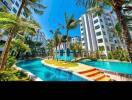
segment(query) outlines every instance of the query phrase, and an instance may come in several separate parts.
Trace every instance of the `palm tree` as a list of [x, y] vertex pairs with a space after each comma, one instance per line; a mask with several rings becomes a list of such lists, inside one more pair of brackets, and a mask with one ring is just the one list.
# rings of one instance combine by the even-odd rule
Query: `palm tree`
[[120, 24], [123, 30], [122, 36], [124, 40], [127, 47], [128, 53], [129, 53], [130, 61], [131, 63], [132, 61], [132, 45], [131, 38], [128, 28], [127, 22], [126, 22], [124, 14], [121, 12], [125, 9], [126, 11], [126, 8], [128, 12], [128, 10], [132, 10], [132, 7], [127, 4], [131, 3], [131, 0], [77, 0], [77, 3], [82, 5], [88, 8], [94, 7], [98, 5], [96, 4], [100, 5], [104, 5], [99, 7], [103, 7], [103, 8], [107, 6], [112, 7], [113, 11], [111, 12], [115, 11], [116, 14]]
[[60, 47], [61, 39], [61, 33], [59, 28], [58, 27], [55, 31], [54, 33], [51, 29], [50, 31], [53, 35], [53, 43], [55, 47], [57, 53], [57, 47]]
[[31, 51], [31, 48], [30, 50], [29, 45], [25, 44], [24, 41], [23, 41], [20, 39], [13, 39], [11, 43], [11, 50], [15, 51], [14, 52], [12, 52], [16, 54], [12, 56], [16, 56], [16, 58], [20, 56], [18, 55], [24, 54], [22, 55], [26, 54], [26, 53]]
[[[43, 11], [46, 7], [39, 3], [41, 1], [39, 0], [22, 0], [22, 2], [17, 14], [17, 18], [19, 19], [20, 15], [22, 11], [23, 8], [27, 17], [31, 15], [32, 14], [32, 10], [33, 11], [38, 14], [43, 14]], [[10, 28], [9, 35], [8, 34], [8, 39], [5, 44], [4, 49], [3, 53], [2, 51], [1, 59], [0, 68], [4, 68], [7, 58], [10, 47], [11, 41], [14, 36], [14, 32], [15, 34], [17, 30], [17, 26], [13, 26], [15, 27]], [[18, 21], [17, 24], [18, 22], [19, 24], [19, 20], [16, 20]]]
[[75, 20], [74, 15], [70, 16], [67, 15], [67, 13], [65, 13], [65, 26], [67, 39], [67, 43], [68, 43], [69, 31], [72, 30], [76, 28], [79, 22], [79, 20]]
[[[4, 68], [5, 66], [3, 65], [5, 65], [8, 54], [10, 48], [10, 44], [11, 43], [12, 39], [13, 36], [14, 38], [15, 33], [20, 34], [26, 33], [26, 32], [34, 34], [36, 31], [36, 29], [40, 27], [35, 21], [27, 20], [23, 18], [19, 18], [15, 15], [3, 12], [0, 12], [0, 29], [1, 29], [5, 30], [9, 32], [9, 37], [10, 37], [12, 38], [8, 38], [7, 42], [8, 41], [10, 41], [10, 42], [9, 44], [8, 42], [8, 45], [5, 45], [4, 51], [3, 51], [1, 60], [0, 61], [1, 61], [1, 65], [0, 68]], [[15, 29], [13, 34], [10, 34], [12, 28], [13, 30], [14, 26], [15, 27], [17, 28]]]
[[48, 40], [46, 47], [47, 53], [48, 51], [48, 59], [49, 57], [49, 56], [53, 56], [53, 40]]

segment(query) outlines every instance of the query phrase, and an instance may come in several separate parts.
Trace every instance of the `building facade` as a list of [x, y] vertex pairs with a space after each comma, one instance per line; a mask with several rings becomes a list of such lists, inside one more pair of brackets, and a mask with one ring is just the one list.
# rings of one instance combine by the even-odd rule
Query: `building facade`
[[[22, 2], [22, 0], [3, 0], [0, 2], [0, 6], [6, 6], [7, 10], [11, 13], [13, 14], [17, 14]], [[23, 9], [22, 10], [21, 16], [23, 17], [27, 17], [26, 16]]]
[[37, 32], [38, 33], [34, 36], [30, 36], [30, 39], [35, 42], [39, 42], [42, 43], [43, 48], [45, 45], [46, 47], [47, 42], [44, 32], [40, 31], [40, 29], [38, 29]]
[[114, 18], [108, 14], [102, 14], [100, 17], [97, 13], [89, 12], [85, 14], [80, 17], [80, 22], [81, 20], [80, 24], [81, 38], [82, 46], [83, 44], [83, 49], [85, 49], [87, 53], [97, 52], [95, 51], [99, 50], [103, 51], [103, 54], [107, 56], [108, 56], [108, 52], [112, 50], [114, 50], [122, 47], [120, 40], [111, 30], [115, 25]]
[[75, 44], [73, 43], [79, 43], [80, 41], [80, 37], [78, 36], [73, 37], [71, 39], [71, 43]]

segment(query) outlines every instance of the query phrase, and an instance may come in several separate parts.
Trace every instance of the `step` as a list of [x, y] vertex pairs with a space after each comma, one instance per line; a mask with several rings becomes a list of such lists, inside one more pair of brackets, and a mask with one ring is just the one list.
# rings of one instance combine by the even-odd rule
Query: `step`
[[95, 70], [87, 73], [85, 73], [82, 75], [89, 76], [90, 77], [98, 74], [101, 73], [99, 70]]
[[105, 77], [106, 76], [102, 73], [98, 74], [94, 76], [89, 77], [97, 81]]
[[97, 69], [95, 68], [91, 68], [91, 69], [79, 72], [77, 73], [82, 74], [87, 73], [93, 71]]
[[97, 81], [111, 81], [110, 77], [105, 76], [105, 77]]

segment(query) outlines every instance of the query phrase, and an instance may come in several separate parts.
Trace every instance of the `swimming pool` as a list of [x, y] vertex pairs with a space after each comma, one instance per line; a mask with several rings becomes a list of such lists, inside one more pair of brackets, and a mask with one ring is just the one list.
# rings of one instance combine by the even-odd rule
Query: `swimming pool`
[[101, 69], [108, 70], [109, 71], [116, 72], [124, 74], [132, 74], [132, 64], [130, 63], [116, 62], [101, 61], [93, 61], [87, 60], [83, 60], [79, 62], [90, 66], [91, 66]]
[[57, 69], [52, 68], [42, 64], [41, 61], [41, 59], [33, 59], [35, 60], [31, 60], [21, 61], [18, 63], [16, 65], [23, 69], [28, 71], [32, 73], [41, 79], [45, 81], [87, 81], [87, 80], [75, 75], [70, 72], [68, 72]]

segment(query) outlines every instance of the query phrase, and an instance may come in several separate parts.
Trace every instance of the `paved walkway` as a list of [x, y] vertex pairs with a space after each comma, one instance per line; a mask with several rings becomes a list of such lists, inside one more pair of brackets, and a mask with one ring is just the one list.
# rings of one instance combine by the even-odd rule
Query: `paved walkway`
[[[105, 75], [103, 72], [93, 67], [78, 63], [78, 66], [74, 67], [69, 67], [65, 68], [67, 67], [64, 68], [63, 66], [62, 70], [71, 71], [75, 74], [88, 80], [95, 81], [111, 81], [110, 77]], [[56, 68], [61, 68], [53, 65], [50, 65], [44, 62], [44, 60], [41, 62], [49, 66]]]

